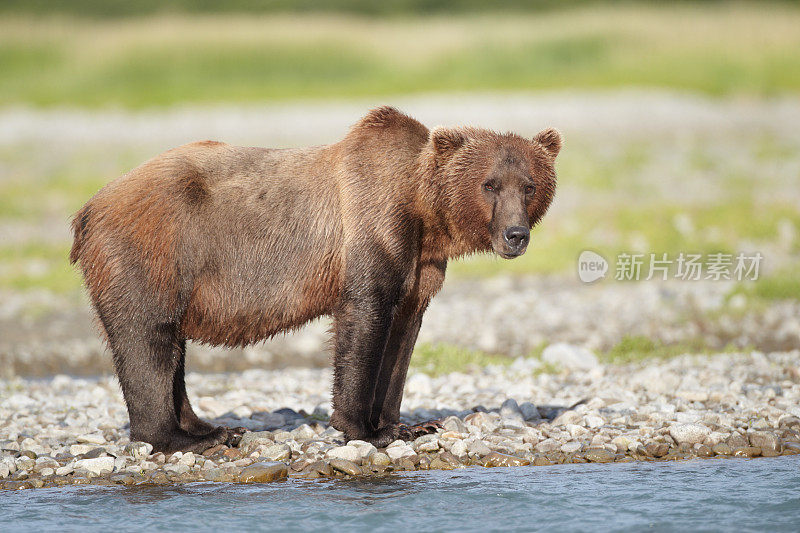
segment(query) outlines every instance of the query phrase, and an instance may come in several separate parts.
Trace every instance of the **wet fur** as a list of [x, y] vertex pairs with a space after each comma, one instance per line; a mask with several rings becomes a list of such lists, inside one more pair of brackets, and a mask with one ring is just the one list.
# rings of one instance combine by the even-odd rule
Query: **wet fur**
[[[328, 146], [283, 150], [233, 146], [211, 141], [190, 144], [165, 152], [105, 186], [74, 216], [71, 261], [80, 263], [88, 292], [109, 344], [130, 417], [131, 439], [151, 442], [157, 450], [200, 450], [227, 441], [228, 431], [199, 420], [189, 404], [184, 385], [185, 345], [188, 339], [215, 345], [244, 346], [300, 326], [323, 314], [334, 318], [334, 372], [332, 425], [350, 437], [369, 440], [380, 446], [396, 439], [400, 405], [408, 364], [426, 306], [443, 284], [448, 259], [491, 249], [499, 221], [524, 215], [531, 226], [540, 220], [551, 202], [555, 186], [553, 162], [562, 142], [558, 132], [546, 130], [533, 139], [470, 128], [428, 130], [424, 125], [388, 106], [370, 111], [340, 142]], [[537, 193], [523, 203], [482, 197], [482, 181], [490, 176], [526, 176], [537, 184]]]

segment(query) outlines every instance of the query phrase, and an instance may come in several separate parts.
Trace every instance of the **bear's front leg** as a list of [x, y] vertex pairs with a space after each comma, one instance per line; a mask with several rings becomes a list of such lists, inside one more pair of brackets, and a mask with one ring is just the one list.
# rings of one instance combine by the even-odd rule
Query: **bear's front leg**
[[385, 350], [371, 413], [372, 426], [387, 432], [390, 427], [396, 428], [395, 438], [408, 440], [425, 433], [435, 432], [440, 425], [437, 421], [431, 421], [415, 426], [409, 427], [400, 423], [400, 409], [410, 360], [422, 322], [423, 315], [431, 299], [439, 290], [444, 282], [446, 261], [422, 261], [419, 265], [416, 279], [411, 292], [405, 298], [394, 314], [389, 338]]
[[391, 327], [393, 313], [402, 282], [399, 276], [388, 276], [384, 275], [357, 276], [344, 292], [337, 310], [334, 314], [334, 340], [333, 412], [330, 421], [331, 425], [344, 433], [348, 440], [356, 439], [368, 441], [379, 447], [385, 446], [394, 440], [397, 431], [393, 428], [382, 431], [371, 424], [370, 417], [383, 357]]

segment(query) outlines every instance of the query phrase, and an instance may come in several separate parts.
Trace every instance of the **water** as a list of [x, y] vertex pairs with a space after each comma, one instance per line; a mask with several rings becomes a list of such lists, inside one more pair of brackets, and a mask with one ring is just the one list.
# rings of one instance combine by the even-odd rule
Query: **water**
[[82, 486], [0, 493], [0, 531], [145, 531], [231, 530], [326, 531], [332, 530], [421, 531], [520, 531], [524, 530], [603, 531], [753, 530], [800, 531], [800, 456], [750, 460], [711, 460], [671, 463], [593, 464], [423, 472], [400, 474], [385, 478], [344, 481], [288, 481], [264, 485], [198, 484], [162, 487], [102, 487]]

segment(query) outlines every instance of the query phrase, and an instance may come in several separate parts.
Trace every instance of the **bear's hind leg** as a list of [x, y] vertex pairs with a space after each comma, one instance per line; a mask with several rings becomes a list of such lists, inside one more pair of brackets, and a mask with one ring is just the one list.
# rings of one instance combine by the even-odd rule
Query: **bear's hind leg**
[[[174, 385], [180, 359], [179, 354], [180, 343], [177, 324], [158, 320], [143, 313], [138, 314], [136, 320], [121, 313], [104, 313], [98, 310], [107, 333], [117, 373], [130, 418], [130, 437], [132, 441], [144, 441], [153, 445], [155, 451], [170, 453], [181, 450], [198, 452], [228, 441], [230, 432], [225, 428], [214, 428], [206, 435], [193, 435], [181, 428], [175, 408]], [[112, 322], [108, 317], [116, 317]]]
[[[179, 354], [179, 360], [173, 380], [173, 397], [175, 404], [175, 412], [178, 419], [179, 427], [191, 435], [198, 436], [206, 436], [221, 428], [199, 418], [194, 411], [188, 398], [185, 385], [185, 367], [186, 339], [181, 339], [178, 344]], [[242, 434], [249, 430], [243, 427], [225, 428], [228, 433], [226, 444], [238, 445]]]
[[185, 386], [185, 365], [186, 343], [185, 339], [180, 339], [178, 346], [179, 361], [173, 379], [173, 389], [174, 407], [180, 428], [192, 435], [207, 435], [216, 429], [215, 426], [199, 418], [195, 413], [189, 401]]

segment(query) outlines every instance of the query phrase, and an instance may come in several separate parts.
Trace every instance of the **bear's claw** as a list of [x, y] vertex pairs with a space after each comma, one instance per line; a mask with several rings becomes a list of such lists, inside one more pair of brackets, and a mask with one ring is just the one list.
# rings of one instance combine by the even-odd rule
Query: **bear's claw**
[[410, 441], [427, 434], [436, 433], [437, 430], [443, 428], [440, 420], [436, 419], [437, 420], [431, 420], [410, 426], [402, 423], [398, 424], [398, 438], [406, 441]]
[[244, 427], [236, 427], [234, 428], [227, 428], [228, 432], [227, 438], [225, 444], [230, 447], [238, 447], [242, 439], [244, 433], [250, 431]]

